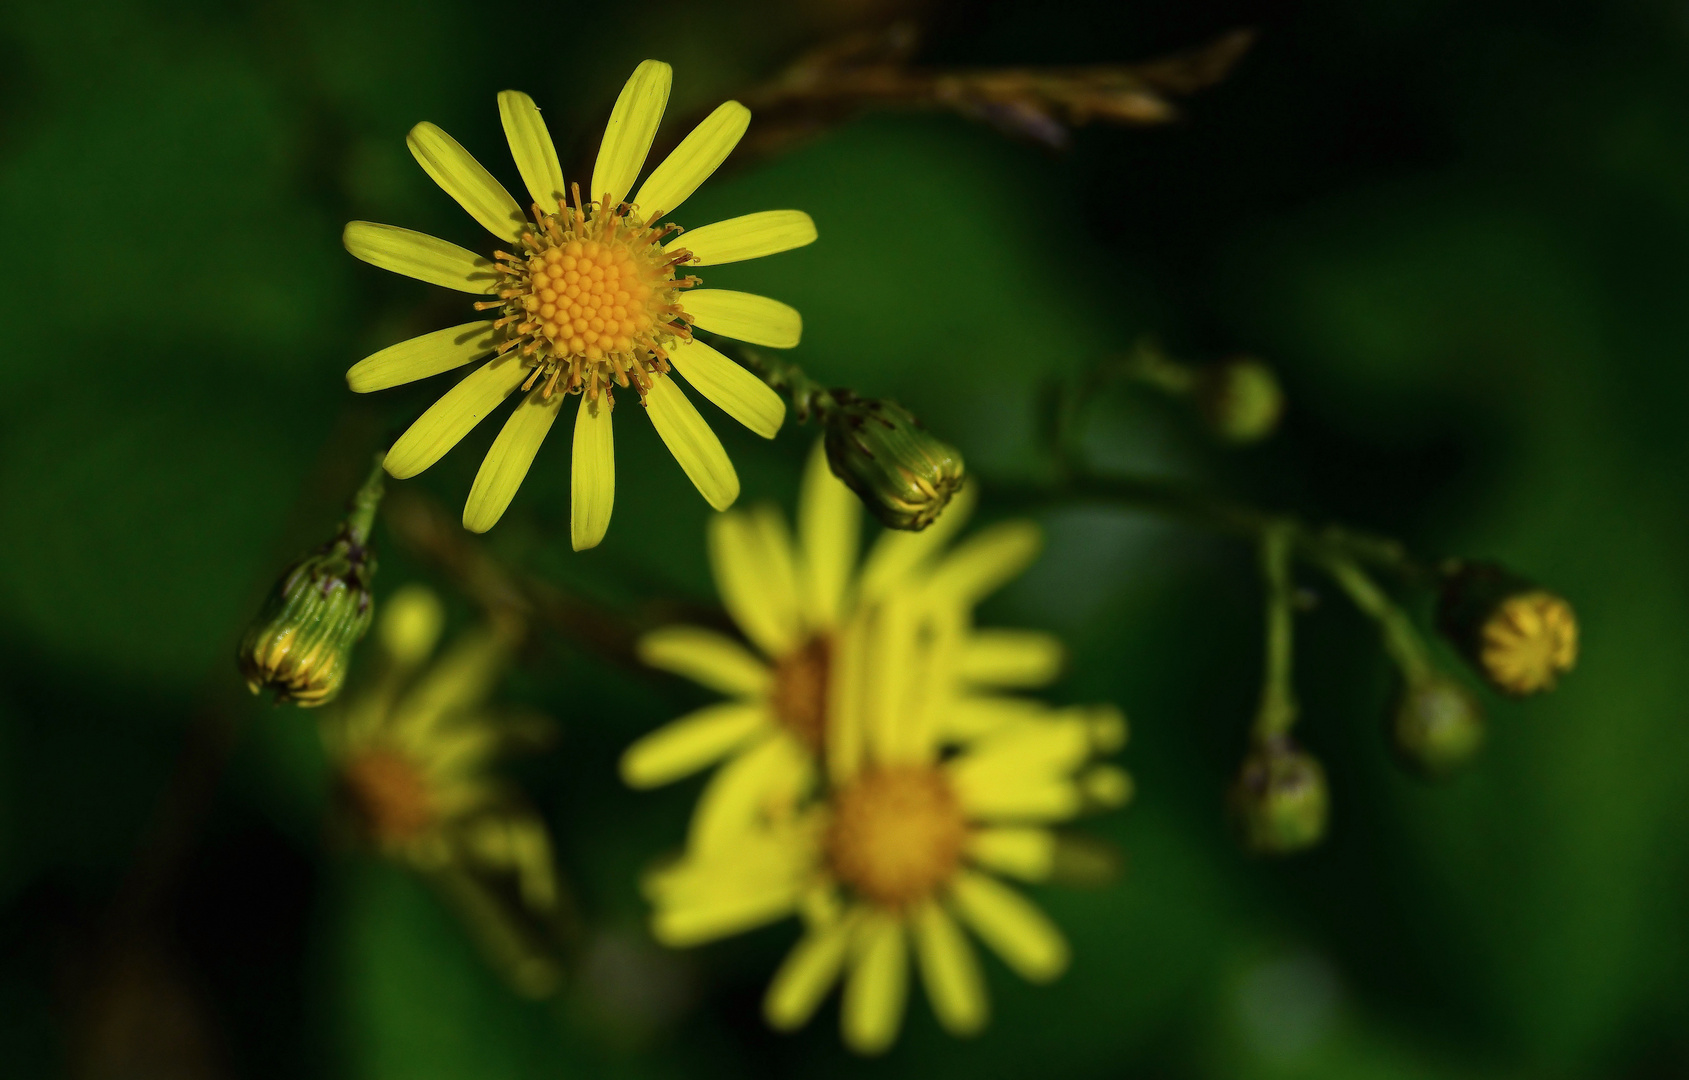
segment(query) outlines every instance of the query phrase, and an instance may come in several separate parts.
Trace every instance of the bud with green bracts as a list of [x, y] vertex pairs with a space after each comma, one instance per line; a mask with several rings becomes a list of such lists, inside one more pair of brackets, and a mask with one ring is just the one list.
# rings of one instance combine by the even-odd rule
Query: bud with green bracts
[[847, 391], [833, 391], [833, 404], [825, 416], [825, 450], [832, 471], [861, 498], [876, 518], [886, 527], [919, 532], [936, 520], [963, 483], [965, 474], [961, 453], [926, 430], [914, 415], [895, 402], [860, 398]]
[[1283, 413], [1284, 395], [1274, 370], [1262, 361], [1249, 357], [1236, 357], [1197, 369], [1193, 389], [1195, 402], [1209, 428], [1222, 440], [1238, 444], [1255, 442], [1265, 438], [1275, 430]]
[[377, 565], [367, 543], [382, 490], [380, 463], [356, 497], [353, 510], [334, 539], [290, 565], [271, 590], [260, 613], [249, 626], [237, 651], [237, 662], [249, 689], [256, 695], [267, 689], [274, 693], [276, 702], [311, 707], [325, 704], [338, 694], [348, 673], [351, 649], [367, 633], [375, 608], [371, 588]]
[[1258, 743], [1246, 757], [1230, 792], [1230, 804], [1243, 846], [1253, 853], [1264, 855], [1287, 855], [1312, 847], [1323, 838], [1327, 822], [1328, 796], [1324, 771], [1320, 763], [1285, 736], [1275, 736]]
[[1559, 678], [1575, 665], [1578, 651], [1578, 625], [1574, 611], [1566, 600], [1495, 563], [1456, 561], [1446, 566], [1437, 612], [1437, 627], [1493, 687], [1519, 698], [1554, 688]]
[[1396, 756], [1407, 767], [1433, 780], [1448, 777], [1469, 764], [1482, 749], [1486, 732], [1483, 712], [1474, 695], [1461, 683], [1443, 674], [1432, 672], [1404, 683], [1394, 701], [1389, 718], [1391, 743]]

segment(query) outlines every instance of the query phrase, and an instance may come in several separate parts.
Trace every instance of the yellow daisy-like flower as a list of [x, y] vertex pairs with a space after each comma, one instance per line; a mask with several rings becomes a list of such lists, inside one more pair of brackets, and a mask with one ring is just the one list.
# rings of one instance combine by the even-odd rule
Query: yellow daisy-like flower
[[[738, 828], [746, 815], [793, 804], [812, 788], [839, 686], [834, 677], [839, 629], [857, 608], [894, 591], [960, 636], [954, 676], [960, 689], [1040, 685], [1057, 675], [1064, 653], [1051, 635], [1030, 631], [972, 629], [973, 605], [1024, 569], [1040, 550], [1040, 531], [1029, 522], [1007, 522], [985, 530], [946, 554], [945, 545], [966, 521], [972, 496], [965, 492], [938, 522], [921, 533], [886, 530], [857, 573], [861, 502], [833, 475], [819, 445], [809, 460], [801, 491], [796, 545], [778, 511], [769, 506], [712, 517], [708, 539], [714, 576], [726, 609], [760, 656], [723, 634], [694, 626], [671, 626], [652, 632], [639, 643], [644, 661], [732, 696], [731, 700], [702, 708], [638, 740], [622, 757], [622, 776], [632, 787], [657, 787], [727, 759], [707, 788], [694, 817], [690, 844], [702, 848]], [[962, 737], [1014, 703], [963, 699], [947, 735]]]
[[[1055, 926], [1002, 876], [1037, 882], [1053, 872], [1058, 841], [1048, 826], [1090, 808], [1121, 804], [1129, 795], [1130, 781], [1119, 768], [1093, 763], [1096, 755], [1124, 745], [1125, 721], [1113, 708], [1049, 709], [1033, 702], [964, 692], [955, 669], [964, 638], [909, 598], [897, 594], [861, 612], [838, 639], [836, 713], [827, 727], [827, 798], [789, 814], [743, 817], [737, 830], [704, 849], [691, 845], [682, 860], [648, 880], [655, 936], [672, 945], [697, 944], [801, 912], [808, 928], [775, 976], [764, 1002], [770, 1024], [787, 1030], [805, 1024], [836, 981], [843, 980], [842, 1032], [848, 1044], [865, 1054], [882, 1051], [895, 1040], [904, 1012], [911, 953], [940, 1024], [958, 1035], [980, 1030], [988, 1016], [984, 977], [962, 927], [970, 929], [1020, 975], [1037, 982], [1055, 978], [1068, 964], [1068, 946]], [[943, 750], [954, 731], [968, 735], [958, 751]]]
[[585, 198], [578, 182], [566, 186], [550, 135], [531, 97], [512, 90], [499, 94], [500, 113], [513, 156], [531, 199], [531, 215], [459, 144], [432, 123], [417, 124], [406, 141], [422, 168], [477, 221], [510, 247], [489, 259], [423, 233], [361, 221], [348, 224], [343, 241], [353, 255], [374, 265], [433, 284], [493, 298], [474, 305], [498, 317], [441, 330], [387, 348], [353, 365], [346, 377], [354, 392], [375, 391], [439, 374], [493, 354], [421, 416], [387, 453], [386, 468], [397, 478], [414, 476], [433, 464], [518, 387], [527, 392], [485, 457], [464, 509], [464, 526], [483, 533], [502, 517], [569, 393], [581, 395], [573, 439], [571, 538], [576, 551], [598, 545], [609, 525], [615, 488], [611, 386], [634, 389], [662, 439], [710, 505], [723, 510], [738, 498], [739, 480], [718, 439], [672, 377], [677, 371], [717, 406], [761, 436], [772, 438], [784, 421], [785, 401], [750, 372], [693, 336], [692, 327], [775, 349], [796, 346], [802, 333], [799, 312], [766, 296], [698, 287], [697, 276], [676, 277], [681, 268], [747, 260], [807, 245], [817, 237], [811, 218], [795, 209], [754, 213], [708, 225], [673, 240], [680, 226], [661, 223], [721, 165], [745, 132], [751, 113], [738, 102], [725, 102], [691, 132], [628, 199], [662, 119], [672, 79], [669, 65], [648, 59], [637, 68], [615, 103]]
[[[487, 894], [472, 883], [480, 879], [511, 882], [521, 906], [542, 919], [558, 911], [559, 891], [546, 827], [517, 791], [488, 772], [492, 759], [512, 746], [536, 741], [535, 724], [500, 717], [488, 710], [485, 699], [508, 665], [514, 643], [511, 634], [488, 628], [461, 636], [432, 666], [422, 667], [437, 643], [443, 615], [439, 600], [428, 590], [414, 586], [399, 590], [386, 602], [377, 630], [385, 667], [371, 687], [322, 721], [322, 736], [334, 766], [339, 801], [361, 840], [384, 856], [449, 886], [459, 899], [471, 898], [483, 923], [496, 915], [486, 910]], [[556, 966], [541, 955], [510, 953], [509, 933], [499, 932], [496, 943], [520, 989], [541, 994], [556, 984]]]

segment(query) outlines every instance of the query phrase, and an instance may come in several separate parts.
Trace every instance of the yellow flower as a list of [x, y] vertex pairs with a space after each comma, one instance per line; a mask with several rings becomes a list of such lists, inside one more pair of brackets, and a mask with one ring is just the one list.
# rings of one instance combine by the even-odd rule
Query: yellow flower
[[1506, 597], [1480, 626], [1479, 667], [1494, 685], [1513, 696], [1525, 696], [1554, 688], [1560, 676], [1574, 668], [1578, 651], [1578, 628], [1573, 610], [1564, 599], [1539, 589]]
[[549, 132], [530, 97], [504, 90], [498, 102], [512, 154], [532, 201], [530, 214], [459, 144], [430, 122], [415, 126], [407, 143], [424, 170], [475, 219], [509, 247], [489, 259], [422, 233], [358, 220], [346, 226], [346, 249], [366, 262], [419, 280], [491, 298], [474, 306], [498, 317], [441, 330], [387, 348], [352, 366], [346, 377], [354, 392], [380, 390], [450, 370], [493, 354], [421, 416], [387, 453], [386, 467], [397, 478], [414, 476], [433, 464], [518, 387], [527, 392], [485, 457], [464, 509], [464, 525], [485, 532], [503, 515], [568, 394], [580, 394], [573, 441], [571, 536], [576, 551], [597, 545], [605, 535], [615, 495], [611, 385], [633, 388], [664, 442], [711, 506], [724, 510], [739, 494], [738, 476], [715, 434], [671, 377], [676, 371], [731, 417], [771, 439], [784, 421], [785, 401], [748, 371], [693, 336], [692, 327], [776, 349], [795, 346], [802, 332], [799, 312], [766, 296], [697, 287], [697, 276], [675, 277], [679, 268], [747, 260], [806, 245], [817, 237], [812, 220], [799, 210], [766, 211], [721, 221], [664, 243], [680, 226], [658, 224], [700, 186], [729, 155], [747, 128], [751, 113], [738, 102], [726, 102], [695, 128], [627, 199], [651, 146], [669, 96], [671, 68], [650, 59], [638, 66], [614, 105], [585, 199], [577, 181], [566, 187]]
[[[435, 647], [443, 617], [439, 600], [428, 590], [411, 585], [388, 599], [377, 630], [386, 666], [377, 680], [343, 709], [323, 718], [322, 735], [334, 768], [339, 801], [361, 839], [384, 856], [435, 879], [471, 906], [470, 916], [484, 923], [497, 918], [476, 880], [511, 880], [522, 906], [542, 919], [556, 914], [560, 896], [545, 824], [515, 790], [489, 773], [490, 760], [513, 745], [537, 740], [534, 723], [500, 718], [487, 709], [486, 698], [506, 668], [513, 646], [511, 633], [487, 628], [465, 634], [425, 671], [423, 665]], [[554, 964], [539, 955], [506, 955], [519, 988], [536, 993], [548, 991], [557, 979]], [[496, 944], [508, 953], [510, 934], [504, 933]]]
[[[800, 498], [797, 544], [773, 506], [712, 517], [708, 540], [715, 579], [726, 609], [760, 656], [720, 632], [674, 625], [652, 632], [639, 643], [644, 661], [733, 696], [661, 727], [632, 745], [622, 759], [623, 778], [634, 787], [654, 787], [728, 759], [704, 792], [692, 824], [691, 845], [708, 847], [716, 836], [735, 829], [745, 815], [793, 804], [811, 789], [839, 686], [834, 676], [839, 628], [858, 607], [894, 591], [961, 637], [954, 676], [962, 686], [1039, 686], [1057, 675], [1064, 655], [1058, 641], [1045, 633], [970, 628], [971, 610], [979, 600], [1022, 571], [1038, 553], [1041, 536], [1030, 522], [1007, 522], [982, 531], [946, 555], [944, 546], [967, 519], [972, 495], [965, 491], [938, 522], [922, 533], [886, 531], [856, 573], [862, 504], [830, 471], [824, 451], [818, 445], [808, 463]], [[964, 725], [978, 712], [989, 719], [998, 702], [976, 709], [966, 702], [956, 715]]]
[[[1056, 927], [1002, 876], [1039, 881], [1052, 873], [1058, 842], [1048, 826], [1092, 807], [1120, 804], [1130, 792], [1126, 774], [1092, 759], [1125, 743], [1125, 721], [1111, 708], [1051, 709], [1029, 701], [965, 691], [953, 668], [965, 643], [954, 621], [932, 620], [917, 600], [897, 594], [861, 611], [839, 637], [837, 712], [827, 730], [828, 797], [789, 815], [749, 817], [706, 849], [691, 845], [682, 859], [648, 880], [655, 936], [671, 945], [697, 944], [801, 912], [806, 933], [777, 972], [764, 1002], [770, 1024], [787, 1030], [805, 1023], [836, 981], [843, 980], [842, 1032], [847, 1043], [864, 1054], [882, 1051], [894, 1041], [904, 1012], [911, 953], [937, 1018], [953, 1034], [974, 1033], [988, 1020], [985, 981], [962, 927], [969, 928], [1022, 976], [1037, 982], [1055, 978], [1068, 963], [1068, 947]], [[955, 753], [943, 748], [960, 733], [967, 736]]]

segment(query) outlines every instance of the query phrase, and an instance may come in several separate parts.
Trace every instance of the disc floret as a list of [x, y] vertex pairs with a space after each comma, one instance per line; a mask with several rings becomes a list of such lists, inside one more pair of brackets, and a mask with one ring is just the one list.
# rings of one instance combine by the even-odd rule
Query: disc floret
[[479, 309], [500, 309], [505, 313], [493, 325], [506, 335], [497, 352], [517, 350], [532, 370], [522, 389], [540, 385], [546, 399], [558, 392], [606, 395], [611, 384], [634, 388], [643, 401], [655, 378], [669, 374], [668, 349], [676, 341], [691, 341], [691, 318], [680, 304], [681, 291], [699, 284], [697, 276], [675, 277], [676, 269], [695, 258], [688, 249], [666, 250], [659, 241], [682, 228], [676, 224], [656, 225], [661, 213], [642, 223], [630, 203], [613, 204], [609, 195], [583, 205], [578, 183], [572, 187], [573, 205], [560, 205], [554, 215], [533, 204], [533, 225], [521, 232], [519, 253], [495, 252], [500, 282], [496, 300], [476, 304]]

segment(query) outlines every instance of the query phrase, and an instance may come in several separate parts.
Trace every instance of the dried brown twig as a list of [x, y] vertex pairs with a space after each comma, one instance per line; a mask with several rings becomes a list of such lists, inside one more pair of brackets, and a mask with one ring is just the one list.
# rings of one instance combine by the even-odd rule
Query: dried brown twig
[[912, 64], [918, 37], [913, 24], [899, 23], [883, 30], [856, 33], [827, 43], [799, 57], [773, 79], [739, 96], [758, 118], [738, 152], [747, 156], [766, 155], [870, 108], [944, 109], [987, 121], [1007, 133], [1055, 148], [1065, 147], [1072, 127], [1098, 121], [1134, 125], [1165, 124], [1179, 115], [1170, 98], [1190, 94], [1223, 80], [1253, 42], [1253, 30], [1236, 30], [1195, 49], [1140, 64], [1049, 68], [931, 69]]

